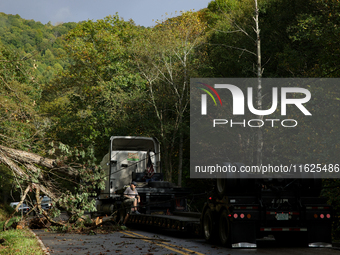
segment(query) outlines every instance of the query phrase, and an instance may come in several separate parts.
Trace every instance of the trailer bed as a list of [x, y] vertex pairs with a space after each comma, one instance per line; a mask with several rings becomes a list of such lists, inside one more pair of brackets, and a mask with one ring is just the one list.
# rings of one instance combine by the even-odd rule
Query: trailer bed
[[196, 234], [200, 234], [200, 218], [195, 215], [191, 213], [191, 217], [189, 217], [190, 213], [186, 216], [183, 216], [183, 212], [182, 215], [168, 215], [146, 214], [131, 214], [128, 219], [127, 223], [129, 224], [148, 225], [156, 227], [179, 230], [184, 231], [188, 231], [192, 232]]

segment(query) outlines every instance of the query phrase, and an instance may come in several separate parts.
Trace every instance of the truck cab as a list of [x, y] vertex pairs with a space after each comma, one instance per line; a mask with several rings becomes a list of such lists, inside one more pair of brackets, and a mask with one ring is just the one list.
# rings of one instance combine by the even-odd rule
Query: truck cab
[[102, 199], [116, 196], [118, 191], [131, 183], [133, 179], [143, 178], [147, 170], [148, 160], [151, 160], [154, 173], [159, 178], [161, 174], [160, 159], [160, 146], [159, 141], [155, 138], [147, 137], [125, 136], [112, 136], [110, 139], [109, 153], [105, 155], [100, 165], [105, 170], [107, 178], [105, 185], [105, 190], [100, 195], [100, 199]]

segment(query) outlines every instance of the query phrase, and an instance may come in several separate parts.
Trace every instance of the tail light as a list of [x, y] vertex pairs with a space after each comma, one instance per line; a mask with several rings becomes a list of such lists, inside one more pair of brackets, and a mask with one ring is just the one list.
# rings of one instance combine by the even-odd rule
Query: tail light
[[239, 218], [242, 219], [251, 219], [251, 217], [252, 217], [250, 213], [247, 214], [247, 215], [243, 213], [237, 214], [238, 213], [234, 213], [232, 216], [230, 213], [229, 217], [233, 217], [235, 219]]

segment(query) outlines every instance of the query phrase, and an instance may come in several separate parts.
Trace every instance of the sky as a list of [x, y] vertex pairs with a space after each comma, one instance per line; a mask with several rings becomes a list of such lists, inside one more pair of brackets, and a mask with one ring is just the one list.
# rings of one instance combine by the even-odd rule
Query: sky
[[155, 25], [155, 21], [164, 19], [167, 12], [167, 17], [173, 17], [179, 15], [179, 11], [187, 11], [192, 10], [197, 11], [206, 7], [211, 0], [124, 0], [0, 0], [0, 12], [7, 14], [18, 14], [25, 19], [39, 21], [44, 24], [50, 21], [54, 25], [60, 22], [77, 22], [90, 19], [95, 21], [116, 13], [125, 20], [133, 19], [137, 25], [145, 26], [145, 27]]

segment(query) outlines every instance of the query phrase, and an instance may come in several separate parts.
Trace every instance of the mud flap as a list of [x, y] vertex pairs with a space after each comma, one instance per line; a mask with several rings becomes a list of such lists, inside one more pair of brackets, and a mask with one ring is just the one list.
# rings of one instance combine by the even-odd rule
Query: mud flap
[[231, 224], [231, 242], [232, 248], [255, 248], [257, 247], [256, 242], [256, 226], [255, 222], [247, 221], [243, 222], [239, 221], [233, 221]]
[[309, 225], [307, 229], [308, 235], [307, 240], [309, 248], [310, 247], [332, 247], [331, 226], [331, 224], [326, 224], [323, 222], [318, 223], [314, 222], [312, 223], [314, 224]]

